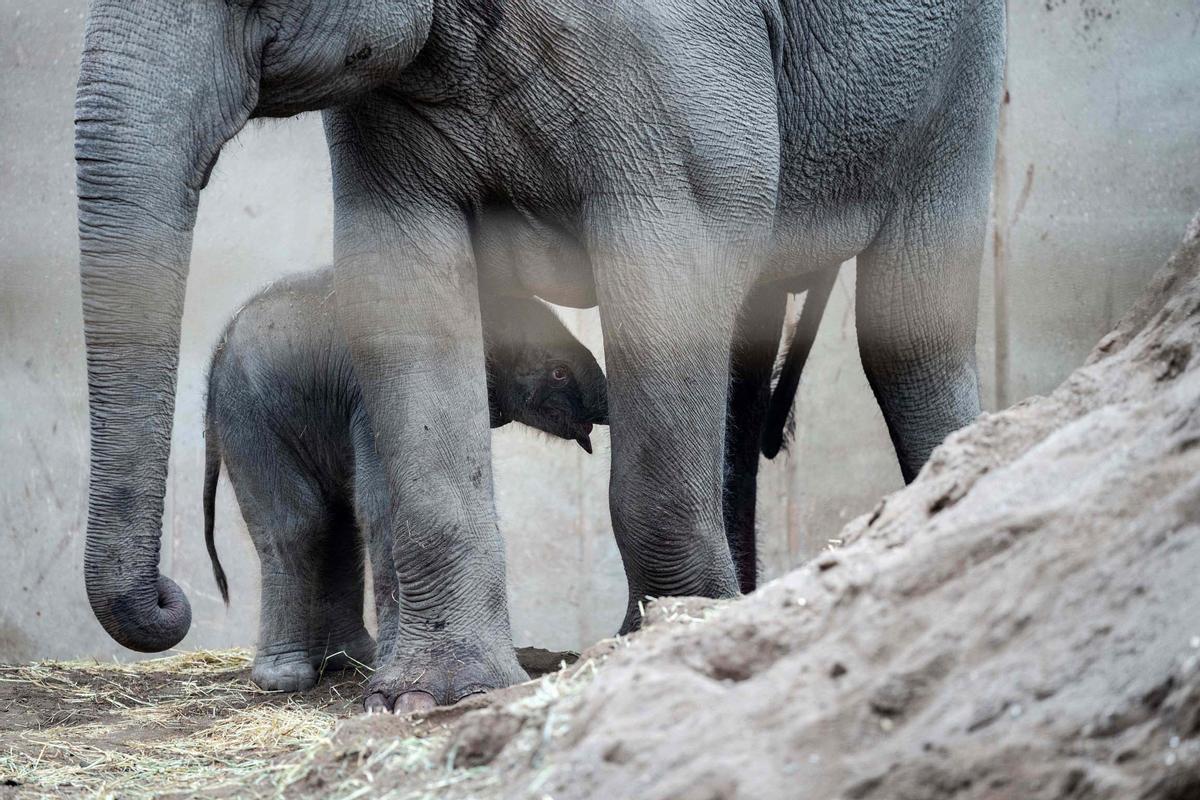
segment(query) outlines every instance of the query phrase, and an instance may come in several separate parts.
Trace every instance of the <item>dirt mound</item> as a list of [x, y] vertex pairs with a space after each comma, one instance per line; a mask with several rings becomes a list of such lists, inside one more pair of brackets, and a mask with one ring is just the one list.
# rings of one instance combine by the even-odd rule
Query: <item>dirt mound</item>
[[681, 599], [650, 605], [644, 633], [599, 644], [572, 665], [542, 679], [416, 718], [356, 717], [297, 751], [274, 758], [228, 794], [344, 797], [697, 800], [800, 798], [862, 800], [1195, 800], [1200, 797], [1200, 357], [1200, 216], [1136, 308], [1055, 393], [985, 417], [944, 443], [912, 486], [889, 497], [842, 532], [843, 545], [737, 603]]
[[[579, 695], [554, 705], [542, 722], [543, 742], [532, 753], [497, 754], [498, 771], [509, 771], [503, 796], [570, 798], [966, 798], [1200, 798], [1200, 357], [1200, 216], [1179, 250], [1126, 320], [1056, 392], [980, 420], [941, 447], [913, 486], [888, 498], [841, 534], [846, 544], [740, 602], [696, 613], [615, 653]], [[463, 719], [461, 741], [477, 735], [473, 714]]]

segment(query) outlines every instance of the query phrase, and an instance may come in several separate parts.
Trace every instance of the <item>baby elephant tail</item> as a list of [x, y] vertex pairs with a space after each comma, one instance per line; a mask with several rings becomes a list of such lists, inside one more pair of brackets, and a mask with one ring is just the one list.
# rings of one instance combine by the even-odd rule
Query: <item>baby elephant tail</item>
[[214, 538], [215, 516], [215, 503], [221, 464], [221, 457], [212, 426], [208, 424], [206, 414], [205, 447], [206, 458], [203, 503], [206, 548], [211, 562], [214, 576], [223, 600], [227, 606], [229, 599], [227, 579], [219, 560]]
[[790, 343], [774, 390], [771, 396], [761, 442], [761, 452], [769, 459], [774, 459], [783, 447], [787, 434], [787, 426], [803, 368], [810, 353], [827, 303], [838, 274], [838, 268], [833, 268], [825, 272], [816, 274], [807, 289], [805, 302]]

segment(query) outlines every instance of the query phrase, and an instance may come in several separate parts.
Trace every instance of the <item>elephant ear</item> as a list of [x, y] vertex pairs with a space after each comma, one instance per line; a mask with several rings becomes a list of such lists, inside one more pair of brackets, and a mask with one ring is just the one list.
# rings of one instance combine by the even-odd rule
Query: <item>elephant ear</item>
[[490, 428], [496, 428], [504, 426], [513, 421], [505, 395], [508, 383], [504, 370], [503, 362], [498, 360], [498, 353], [488, 349], [485, 353], [485, 369]]
[[489, 385], [488, 399], [489, 409], [489, 424], [490, 428], [498, 428], [508, 424], [513, 421], [512, 419], [506, 412]]

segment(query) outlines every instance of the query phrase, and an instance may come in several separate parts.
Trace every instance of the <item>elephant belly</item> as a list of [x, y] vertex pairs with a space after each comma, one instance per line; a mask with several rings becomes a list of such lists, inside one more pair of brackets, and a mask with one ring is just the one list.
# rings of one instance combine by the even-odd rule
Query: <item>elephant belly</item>
[[575, 237], [552, 223], [547, 223], [510, 206], [486, 211], [482, 216], [475, 247], [481, 285], [505, 293], [536, 296], [557, 305], [579, 308], [593, 307], [597, 303], [594, 279], [590, 260], [584, 247]]
[[759, 278], [759, 284], [778, 284], [790, 292], [806, 291], [811, 276], [837, 266], [856, 257], [872, 242], [886, 213], [886, 204], [858, 203], [849, 206], [830, 203], [824, 207], [799, 210], [782, 208], [777, 219], [771, 250]]

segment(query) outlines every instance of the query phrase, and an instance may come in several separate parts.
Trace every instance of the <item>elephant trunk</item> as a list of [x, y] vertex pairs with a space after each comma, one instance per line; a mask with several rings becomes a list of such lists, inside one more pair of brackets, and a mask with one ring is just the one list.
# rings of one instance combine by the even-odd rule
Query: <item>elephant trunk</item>
[[191, 608], [181, 588], [158, 571], [162, 519], [184, 295], [199, 193], [222, 145], [245, 123], [253, 106], [252, 90], [230, 99], [229, 86], [250, 85], [247, 75], [217, 75], [237, 60], [220, 51], [221, 3], [193, 3], [189, 14], [168, 16], [159, 3], [97, 1], [89, 19], [77, 96], [75, 121], [81, 282], [88, 380], [91, 442], [88, 528], [85, 553], [85, 581], [91, 607], [106, 631], [123, 646], [146, 653], [165, 650], [180, 642], [190, 626]]

